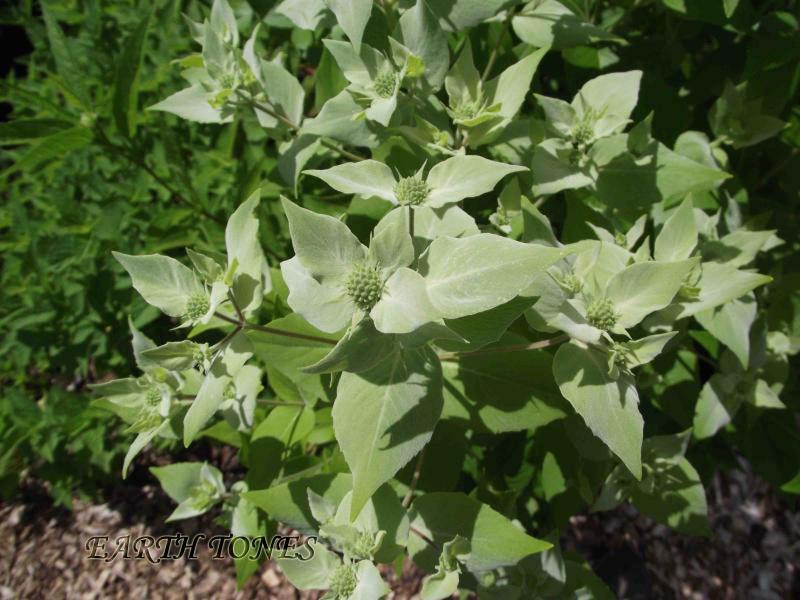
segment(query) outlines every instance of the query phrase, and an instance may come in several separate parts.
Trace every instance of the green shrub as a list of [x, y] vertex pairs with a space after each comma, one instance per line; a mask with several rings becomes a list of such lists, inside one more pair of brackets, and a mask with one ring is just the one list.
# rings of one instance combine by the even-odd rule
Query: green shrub
[[[579, 555], [562, 554], [557, 544], [572, 515], [631, 503], [642, 513], [689, 535], [710, 535], [703, 481], [741, 454], [770, 482], [796, 494], [800, 457], [790, 365], [798, 349], [795, 201], [798, 197], [798, 27], [795, 2], [705, 1], [385, 1], [291, 0], [251, 3], [216, 0], [210, 9], [186, 3], [188, 34], [179, 28], [177, 2], [138, 9], [124, 2], [102, 15], [48, 3], [41, 21], [26, 17], [56, 65], [5, 86], [17, 119], [5, 125], [12, 161], [3, 173], [19, 219], [34, 214], [29, 241], [15, 232], [3, 280], [24, 281], [30, 263], [43, 257], [26, 245], [59, 231], [70, 206], [45, 199], [66, 189], [93, 199], [75, 218], [86, 227], [62, 255], [62, 271], [45, 270], [12, 319], [18, 340], [43, 323], [54, 323], [29, 349], [44, 370], [88, 368], [75, 358], [88, 348], [104, 355], [89, 375], [128, 375], [94, 384], [95, 406], [116, 413], [130, 435], [121, 475], [152, 442], [189, 446], [201, 439], [234, 447], [247, 474], [238, 482], [207, 463], [175, 463], [152, 471], [178, 505], [171, 520], [218, 510], [235, 536], [262, 537], [277, 521], [319, 539], [312, 564], [280, 557], [285, 575], [300, 589], [326, 589], [328, 598], [379, 598], [390, 591], [376, 566], [409, 557], [426, 572], [422, 597], [447, 598], [460, 588], [487, 598], [607, 597], [610, 593]], [[143, 300], [130, 300], [133, 372], [119, 343], [129, 289], [110, 250]], [[125, 35], [119, 51], [99, 56], [109, 21]], [[87, 331], [77, 347], [59, 345], [55, 332]], [[257, 570], [258, 559], [236, 559], [240, 582]], [[96, 313], [57, 304], [71, 292]], [[12, 358], [7, 368], [21, 384], [29, 375]], [[41, 90], [42, 103], [25, 104], [25, 88]], [[92, 269], [103, 270], [103, 285], [84, 282]], [[97, 186], [75, 181], [81, 175], [98, 178]]]

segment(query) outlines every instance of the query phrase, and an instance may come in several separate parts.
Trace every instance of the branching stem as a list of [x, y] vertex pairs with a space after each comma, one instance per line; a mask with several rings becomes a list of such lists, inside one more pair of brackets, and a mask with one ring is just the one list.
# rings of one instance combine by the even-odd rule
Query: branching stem
[[440, 353], [438, 356], [440, 360], [447, 361], [457, 360], [461, 358], [488, 354], [514, 352], [527, 351], [543, 349], [561, 344], [569, 339], [569, 335], [561, 335], [549, 339], [531, 343], [496, 347], [483, 348], [478, 350], [465, 352], [456, 352]]

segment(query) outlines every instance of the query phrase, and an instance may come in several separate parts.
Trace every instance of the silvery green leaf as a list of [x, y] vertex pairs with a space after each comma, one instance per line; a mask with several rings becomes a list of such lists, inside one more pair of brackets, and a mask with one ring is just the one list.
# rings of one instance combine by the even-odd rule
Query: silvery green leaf
[[[413, 207], [414, 225], [414, 244], [417, 255], [421, 254], [433, 240], [441, 236], [456, 237], [466, 237], [480, 233], [473, 217], [456, 205], [451, 205], [438, 209], [436, 209], [422, 205]], [[382, 220], [395, 219], [401, 219], [401, 211], [392, 211]]]
[[712, 241], [703, 245], [702, 252], [704, 259], [729, 264], [735, 267], [742, 267], [754, 261], [758, 253], [764, 249], [771, 242], [776, 239], [774, 230], [751, 231], [746, 229], [739, 229], [728, 234], [716, 241]]
[[282, 204], [287, 217], [293, 246], [298, 260], [311, 275], [322, 280], [337, 281], [348, 274], [355, 265], [366, 258], [367, 250], [343, 222], [330, 216], [319, 214], [298, 206], [286, 198], [282, 198]]
[[446, 32], [458, 32], [475, 26], [497, 15], [506, 4], [506, 0], [427, 0], [427, 4], [439, 20], [439, 24]]
[[279, 147], [278, 169], [285, 182], [294, 187], [295, 195], [297, 194], [299, 180], [300, 176], [309, 160], [321, 149], [322, 145], [321, 141], [314, 136], [308, 135], [300, 135], [286, 142]]
[[553, 362], [553, 373], [563, 395], [575, 409], [592, 432], [614, 452], [637, 479], [642, 478], [641, 453], [643, 433], [643, 420], [638, 408], [639, 399], [635, 386], [624, 373], [614, 381], [608, 374], [608, 362], [606, 356], [598, 350], [569, 343], [559, 347]]
[[333, 422], [337, 440], [354, 477], [351, 518], [355, 518], [378, 487], [389, 479], [427, 444], [431, 437], [442, 410], [441, 369], [437, 358], [429, 351], [408, 350], [396, 354], [365, 373], [342, 373], [333, 410]]
[[[647, 221], [647, 215], [641, 215], [634, 223], [626, 233], [625, 236], [625, 247], [629, 250], [631, 250], [641, 238], [644, 233]], [[678, 258], [673, 260], [679, 260]]]
[[[335, 515], [330, 524], [349, 527], [358, 532], [367, 533], [373, 535], [373, 545], [369, 552], [377, 563], [389, 563], [403, 553], [409, 536], [409, 524], [406, 510], [402, 504], [402, 498], [397, 491], [387, 484], [380, 487], [368, 501], [355, 520], [351, 519], [352, 507], [352, 492], [348, 492], [337, 506]], [[366, 556], [358, 555], [353, 558], [366, 558]]]
[[89, 387], [94, 394], [122, 407], [137, 407], [143, 404], [145, 389], [137, 378], [130, 378], [118, 379], [101, 383], [89, 384]]
[[224, 273], [223, 268], [216, 259], [191, 249], [187, 247], [186, 252], [192, 264], [207, 284], [210, 284], [222, 278]]
[[406, 267], [402, 267], [393, 273], [386, 282], [381, 298], [371, 311], [370, 315], [379, 331], [389, 334], [399, 334], [410, 333], [429, 323], [441, 320], [442, 316], [432, 304], [427, 294], [426, 281], [420, 274]]
[[599, 295], [604, 293], [605, 288], [612, 277], [621, 271], [632, 262], [633, 255], [626, 249], [613, 243], [608, 243], [590, 240], [584, 240], [572, 245], [576, 253], [572, 269], [574, 273], [583, 284], [583, 292], [592, 295]]
[[217, 475], [221, 481], [222, 476], [217, 468], [202, 462], [179, 462], [160, 467], [151, 467], [150, 471], [158, 480], [162, 488], [173, 501], [179, 503], [191, 497], [193, 488], [202, 482], [204, 467]]
[[373, 260], [377, 262], [384, 277], [388, 277], [399, 268], [409, 266], [414, 260], [415, 256], [413, 243], [409, 231], [409, 215], [414, 207], [407, 207], [391, 212], [397, 212], [399, 216], [389, 219], [383, 218], [374, 229], [373, 236], [370, 242], [368, 255]]
[[646, 481], [631, 489], [631, 502], [642, 513], [681, 532], [692, 535], [708, 535], [709, 531], [706, 496], [699, 475], [689, 462], [681, 456], [675, 461], [659, 467], [655, 476], [653, 485], [649, 488]]
[[[464, 355], [443, 361], [445, 407], [442, 419], [468, 420], [472, 429], [494, 433], [503, 433], [527, 430], [532, 431], [567, 416], [565, 404], [552, 380], [552, 359], [549, 353], [520, 350], [476, 355]], [[507, 332], [496, 344], [497, 348], [507, 347], [527, 342], [525, 339]]]
[[355, 101], [350, 93], [346, 90], [342, 90], [339, 94], [328, 100], [315, 118], [305, 120], [299, 133], [320, 136], [326, 136], [351, 145], [372, 147], [377, 145], [377, 138], [368, 126], [366, 120], [356, 118], [364, 110]]
[[388, 63], [388, 59], [375, 49], [365, 44], [361, 45], [360, 50], [356, 51], [350, 43], [328, 39], [324, 39], [323, 43], [333, 56], [347, 80], [360, 88], [366, 90], [371, 88], [373, 80], [377, 74], [381, 72], [383, 66]]
[[613, 276], [607, 284], [606, 297], [613, 304], [618, 316], [617, 328], [627, 329], [637, 324], [648, 315], [669, 305], [682, 286], [686, 277], [697, 263], [697, 259], [674, 262], [649, 262], [632, 264]]
[[495, 140], [498, 136], [518, 113], [530, 89], [534, 74], [547, 49], [541, 49], [533, 52], [521, 60], [507, 68], [497, 77], [487, 83], [484, 90], [489, 106], [499, 106], [497, 113], [498, 119], [482, 123], [469, 131], [469, 142], [471, 146], [475, 146], [485, 144]]
[[714, 135], [738, 149], [754, 145], [772, 137], [777, 134], [785, 127], [786, 123], [771, 115], [764, 113], [762, 98], [752, 98], [749, 93], [747, 81], [737, 85], [728, 82], [722, 95], [712, 107], [709, 113], [709, 122]]
[[239, 307], [246, 316], [259, 307], [264, 294], [271, 290], [271, 281], [262, 276], [265, 259], [258, 237], [259, 222], [255, 215], [260, 199], [260, 190], [257, 190], [233, 212], [228, 221], [225, 232], [226, 247], [229, 267], [235, 264], [236, 268], [232, 289], [233, 294]]
[[695, 408], [693, 427], [694, 436], [698, 439], [704, 439], [712, 436], [720, 429], [730, 423], [738, 411], [743, 401], [743, 397], [735, 392], [740, 377], [736, 374], [725, 374], [715, 373], [703, 386]]
[[451, 597], [457, 592], [460, 579], [460, 573], [455, 570], [450, 571], [442, 570], [438, 570], [434, 574], [426, 576], [423, 580], [420, 592], [420, 598], [423, 600], [443, 600]]
[[586, 223], [591, 228], [598, 240], [607, 244], [615, 244], [616, 240], [615, 236], [608, 230], [602, 227], [596, 225], [592, 223]]
[[318, 494], [312, 489], [308, 488], [307, 492], [308, 504], [313, 517], [320, 524], [324, 524], [330, 521], [336, 513], [337, 508], [335, 504], [324, 497]]
[[461, 535], [457, 535], [450, 541], [444, 543], [435, 574], [427, 576], [423, 580], [420, 596], [423, 600], [445, 600], [457, 592], [460, 576], [460, 570], [459, 561], [464, 561], [469, 557], [471, 546], [470, 541]]
[[560, 246], [548, 218], [533, 204], [528, 199], [523, 197], [521, 200], [521, 209], [523, 220], [523, 228], [521, 237], [521, 241], [555, 247]]
[[362, 319], [348, 331], [325, 357], [313, 364], [303, 368], [304, 372], [312, 374], [330, 373], [342, 371], [358, 372], [370, 369], [388, 357], [399, 349], [396, 340], [393, 336], [387, 336], [378, 331], [371, 319]]
[[635, 340], [622, 342], [622, 345], [630, 351], [631, 355], [626, 364], [629, 368], [634, 368], [649, 363], [657, 357], [662, 352], [664, 348], [678, 332], [668, 332], [666, 333], [656, 334]]
[[450, 69], [445, 79], [445, 86], [451, 106], [455, 106], [462, 102], [480, 100], [482, 87], [480, 75], [475, 67], [470, 39], [467, 36], [459, 56]]
[[413, 501], [410, 512], [411, 527], [434, 542], [435, 547], [413, 533], [409, 538], [409, 553], [415, 563], [431, 572], [438, 562], [439, 548], [459, 535], [470, 542], [470, 552], [464, 561], [466, 570], [479, 573], [503, 567], [514, 566], [524, 558], [551, 548], [552, 544], [528, 535], [523, 528], [487, 505], [462, 493], [450, 492], [425, 493]]
[[558, 137], [567, 138], [570, 134], [576, 120], [576, 115], [575, 110], [571, 104], [563, 100], [549, 97], [538, 94], [533, 94], [544, 113], [547, 127], [553, 131]]
[[139, 433], [131, 444], [124, 458], [122, 472], [122, 478], [125, 479], [130, 465], [133, 460], [155, 437], [168, 429], [170, 425], [169, 421], [165, 421], [159, 426], [151, 430]]
[[156, 347], [154, 346], [143, 351], [142, 356], [151, 364], [157, 365], [171, 371], [179, 371], [189, 369], [195, 364], [195, 355], [200, 346], [196, 343], [188, 340], [173, 342], [169, 342], [163, 345]]
[[556, 0], [541, 0], [537, 2], [529, 2], [512, 20], [512, 26], [517, 36], [525, 42], [539, 48], [551, 48], [555, 50], [591, 44], [600, 41], [621, 41], [618, 37], [599, 27], [594, 25], [575, 13], [562, 3]]
[[314, 554], [309, 560], [301, 561], [294, 558], [278, 558], [276, 562], [292, 585], [301, 590], [328, 589], [330, 577], [333, 572], [341, 563], [341, 559], [333, 552], [327, 548], [320, 542], [314, 542]]
[[212, 80], [219, 81], [232, 73], [235, 62], [235, 58], [233, 54], [225, 44], [220, 34], [211, 27], [205, 27], [204, 36], [202, 47], [202, 56], [203, 64], [209, 75]]
[[279, 5], [272, 9], [272, 12], [282, 15], [291, 21], [293, 24], [302, 29], [313, 31], [317, 30], [327, 15], [329, 14], [326, 6], [324, 0], [283, 0]]
[[129, 328], [131, 332], [132, 340], [132, 348], [135, 361], [140, 370], [145, 371], [150, 367], [154, 366], [152, 362], [145, 356], [143, 356], [143, 352], [156, 347], [156, 344], [136, 327], [129, 315], [128, 320]]
[[680, 303], [672, 316], [676, 319], [694, 315], [702, 311], [711, 309], [726, 303], [733, 299], [743, 296], [757, 287], [764, 285], [772, 281], [771, 277], [754, 272], [740, 270], [730, 265], [710, 262], [701, 264], [701, 275], [698, 285], [700, 292], [698, 300]]
[[725, 180], [731, 178], [729, 174], [715, 167], [710, 167], [674, 152], [662, 144], [655, 142], [639, 155], [635, 156], [630, 153], [628, 134], [620, 134], [601, 139], [594, 143], [589, 153], [597, 172], [596, 190], [599, 198], [609, 205], [633, 214], [656, 202], [685, 197], [686, 193], [714, 190]]
[[534, 180], [533, 191], [536, 195], [551, 195], [567, 189], [577, 189], [592, 185], [595, 178], [586, 170], [570, 164], [569, 158], [574, 150], [570, 142], [554, 138], [543, 142], [535, 148], [531, 168]]
[[374, 121], [386, 127], [388, 126], [391, 119], [397, 106], [397, 94], [399, 90], [399, 80], [395, 85], [395, 90], [391, 97], [385, 98], [377, 98], [373, 99], [369, 107], [364, 112], [365, 117], [370, 121]]
[[478, 234], [464, 238], [441, 237], [432, 242], [427, 252], [425, 277], [428, 294], [432, 304], [444, 318], [452, 319], [466, 316], [488, 310], [511, 300], [531, 284], [536, 276], [562, 257], [567, 252], [559, 249], [522, 243], [490, 234]]
[[233, 379], [234, 391], [233, 397], [225, 400], [220, 406], [220, 413], [233, 430], [246, 432], [253, 428], [257, 397], [264, 387], [261, 382], [262, 376], [261, 369], [253, 365], [244, 365], [235, 375]]
[[579, 115], [584, 115], [591, 111], [597, 116], [594, 126], [595, 137], [603, 137], [621, 132], [629, 122], [632, 113], [638, 101], [639, 88], [642, 75], [642, 71], [629, 71], [598, 76], [585, 84], [576, 95], [572, 104]]
[[382, 598], [392, 590], [382, 578], [380, 573], [375, 565], [371, 561], [363, 560], [356, 565], [358, 582], [355, 589], [348, 600], [376, 600]]
[[586, 308], [585, 303], [578, 299], [566, 299], [554, 312], [549, 306], [537, 304], [536, 308], [543, 317], [547, 317], [546, 324], [567, 334], [573, 339], [589, 344], [597, 344], [602, 335], [602, 331], [588, 323], [586, 319]]
[[433, 208], [437, 208], [456, 203], [463, 199], [478, 196], [490, 192], [503, 177], [515, 172], [528, 171], [527, 167], [496, 162], [477, 155], [457, 155], [435, 165], [428, 174], [426, 180], [431, 190], [425, 204]]
[[348, 473], [326, 473], [310, 476], [301, 476], [283, 483], [275, 484], [268, 488], [245, 492], [245, 498], [262, 510], [272, 518], [307, 535], [315, 535], [320, 524], [313, 518], [308, 502], [308, 490], [312, 490], [334, 506], [338, 506], [342, 500], [352, 490], [352, 476]]
[[210, 368], [197, 395], [191, 404], [184, 418], [184, 426], [183, 435], [184, 445], [188, 446], [197, 436], [223, 403], [225, 391], [232, 382], [234, 377], [252, 355], [252, 347], [248, 339], [242, 332], [237, 332], [212, 363]]
[[378, 161], [369, 159], [357, 162], [345, 163], [323, 170], [306, 170], [304, 173], [321, 179], [334, 189], [343, 193], [360, 195], [366, 197], [377, 197], [398, 204], [394, 191], [396, 180], [390, 168], [386, 165]]
[[214, 0], [212, 6], [209, 20], [211, 28], [223, 39], [235, 47], [239, 44], [239, 34], [235, 15], [227, 0]]
[[373, 4], [372, 0], [325, 0], [326, 4], [336, 17], [338, 23], [349, 39], [357, 52], [359, 51], [364, 31], [371, 14]]
[[324, 332], [333, 333], [341, 330], [349, 325], [356, 308], [339, 281], [319, 282], [312, 275], [300, 262], [299, 257], [295, 256], [291, 259], [281, 263], [281, 272], [284, 280], [289, 289], [288, 303], [292, 310], [307, 320], [310, 324]]
[[627, 500], [630, 494], [631, 489], [635, 482], [631, 480], [630, 475], [623, 465], [617, 465], [608, 476], [602, 486], [601, 491], [591, 508], [591, 512], [599, 512], [613, 510]]
[[[253, 538], [263, 533], [260, 523], [260, 516], [256, 507], [243, 496], [243, 492], [247, 491], [247, 485], [245, 481], [239, 481], [232, 486], [231, 490], [236, 493], [233, 507], [231, 511], [231, 532], [234, 537], [240, 536]], [[246, 557], [238, 560], [250, 560]]]
[[670, 215], [656, 239], [654, 256], [657, 261], [679, 261], [688, 258], [692, 253], [697, 244], [698, 234], [694, 217], [694, 211], [691, 199], [687, 197], [675, 211]]
[[200, 84], [195, 84], [170, 96], [147, 109], [172, 113], [184, 119], [201, 123], [227, 123], [232, 121], [232, 116], [223, 117], [222, 110], [214, 108], [210, 103], [217, 96], [217, 91], [206, 91]]
[[133, 286], [147, 302], [171, 317], [182, 317], [186, 312], [187, 301], [190, 296], [201, 293], [205, 293], [195, 274], [190, 269], [171, 257], [159, 255], [148, 255], [134, 256], [113, 252], [114, 257], [118, 260], [129, 274], [131, 278]]
[[747, 368], [750, 358], [750, 330], [756, 318], [758, 308], [754, 294], [749, 293], [741, 297], [731, 300], [718, 307], [696, 313], [695, 318], [704, 328], [733, 352], [739, 360], [743, 368]]
[[781, 409], [787, 409], [786, 405], [782, 402], [774, 389], [767, 382], [762, 379], [757, 379], [752, 398], [747, 399], [755, 406], [760, 408]]
[[288, 72], [281, 64], [271, 61], [261, 61], [261, 71], [263, 75], [265, 92], [270, 103], [278, 113], [284, 116], [292, 123], [299, 126], [303, 120], [303, 111], [305, 96], [305, 91], [294, 75]]
[[529, 309], [534, 302], [535, 298], [522, 295], [493, 309], [478, 314], [457, 319], [448, 320], [446, 324], [448, 328], [460, 336], [462, 340], [442, 340], [437, 342], [437, 346], [445, 350], [463, 352], [476, 350], [499, 339], [504, 334], [511, 324], [519, 318], [525, 310]]
[[414, 5], [403, 13], [399, 21], [400, 25], [401, 41], [411, 52], [415, 56], [421, 58], [424, 63], [424, 77], [433, 89], [437, 89], [441, 86], [449, 67], [449, 50], [446, 35], [440, 27], [427, 2], [417, 1]]

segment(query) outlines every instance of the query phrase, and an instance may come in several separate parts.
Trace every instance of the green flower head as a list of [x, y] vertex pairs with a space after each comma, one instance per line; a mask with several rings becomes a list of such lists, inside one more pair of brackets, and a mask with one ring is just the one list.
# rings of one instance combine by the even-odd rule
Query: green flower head
[[281, 264], [282, 274], [289, 288], [289, 305], [315, 327], [326, 332], [337, 332], [366, 316], [372, 318], [377, 329], [384, 333], [408, 333], [420, 326], [437, 319], [429, 302], [423, 277], [407, 267], [414, 261], [414, 248], [409, 232], [407, 210], [391, 211], [377, 227], [367, 249], [342, 222], [334, 218], [304, 209], [284, 199], [284, 206], [296, 255]]
[[587, 306], [587, 320], [592, 326], [605, 331], [609, 331], [613, 329], [619, 318], [611, 301], [604, 299], [595, 299]]

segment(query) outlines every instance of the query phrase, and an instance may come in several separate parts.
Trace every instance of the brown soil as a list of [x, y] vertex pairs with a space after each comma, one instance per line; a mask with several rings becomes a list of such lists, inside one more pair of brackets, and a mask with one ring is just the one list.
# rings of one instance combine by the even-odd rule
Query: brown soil
[[[52, 507], [42, 489], [30, 484], [18, 503], [0, 505], [0, 600], [8, 598], [247, 598], [270, 599], [318, 598], [320, 594], [298, 593], [287, 583], [273, 563], [266, 563], [242, 590], [237, 590], [233, 564], [228, 560], [212, 560], [208, 549], [201, 545], [198, 560], [179, 559], [154, 565], [144, 560], [87, 560], [85, 542], [92, 534], [113, 536], [204, 532], [208, 534], [223, 533], [210, 518], [192, 519], [174, 524], [163, 524], [164, 517], [172, 510], [171, 502], [154, 486], [122, 485], [113, 489], [107, 503], [97, 505], [76, 501], [73, 512]], [[580, 551], [621, 598], [693, 598], [775, 600], [800, 597], [800, 514], [782, 497], [745, 468], [724, 477], [717, 477], [708, 490], [713, 538], [707, 539], [681, 535], [640, 516], [631, 507], [597, 515], [574, 517], [563, 547]], [[390, 576], [395, 599], [415, 598], [421, 574], [408, 564], [400, 577]]]

